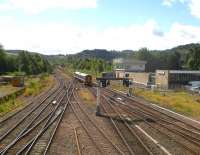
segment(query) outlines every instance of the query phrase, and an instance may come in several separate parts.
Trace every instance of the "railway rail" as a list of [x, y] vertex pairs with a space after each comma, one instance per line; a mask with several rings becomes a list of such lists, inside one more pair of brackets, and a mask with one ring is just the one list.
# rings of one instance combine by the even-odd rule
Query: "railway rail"
[[[119, 108], [123, 109], [124, 112], [134, 119], [135, 118], [139, 119], [143, 121], [145, 125], [147, 125], [153, 129], [159, 132], [159, 134], [165, 135], [167, 137], [171, 140], [175, 142], [180, 146], [183, 148], [185, 148], [181, 151], [184, 152], [183, 150], [191, 154], [198, 154], [200, 153], [199, 146], [199, 135], [200, 133], [198, 128], [191, 125], [182, 121], [179, 121], [178, 119], [164, 113], [151, 108], [147, 105], [143, 105], [142, 103], [139, 103], [128, 97], [123, 96], [115, 92], [113, 92], [107, 90], [103, 93], [108, 96], [109, 96], [110, 101], [114, 103]], [[112, 99], [113, 93], [125, 99], [123, 101], [117, 100], [113, 98]], [[152, 121], [150, 123], [148, 119]], [[135, 126], [131, 127], [135, 129]]]
[[[32, 153], [34, 146], [36, 146], [36, 141], [38, 141], [40, 137], [46, 133], [51, 133], [55, 130], [55, 126], [59, 125], [57, 124], [58, 119], [60, 121], [63, 114], [66, 108], [65, 100], [67, 99], [67, 95], [69, 90], [65, 90], [64, 81], [63, 79], [58, 79], [59, 85], [55, 88], [47, 93], [47, 95], [41, 100], [38, 99], [40, 103], [35, 106], [31, 109], [29, 108], [29, 107], [25, 109], [30, 109], [30, 110], [25, 110], [26, 114], [23, 110], [14, 116], [13, 116], [9, 119], [4, 120], [1, 125], [2, 127], [3, 125], [4, 130], [1, 130], [0, 145], [1, 143], [0, 154], [19, 154], [23, 153], [28, 154]], [[6, 126], [6, 124], [10, 124], [9, 121], [13, 124], [11, 128], [10, 126], [6, 127]], [[56, 99], [57, 103], [56, 105], [55, 105], [51, 103]], [[37, 148], [37, 151], [32, 154], [34, 154], [40, 150], [42, 150]], [[49, 136], [49, 134], [46, 134], [46, 140]], [[16, 120], [19, 119], [19, 121], [15, 122], [14, 121]], [[6, 128], [9, 129], [6, 131]], [[48, 144], [47, 140], [46, 143]], [[21, 116], [23, 117], [18, 117]]]
[[[115, 113], [117, 117], [121, 120], [120, 122], [117, 120], [113, 120], [111, 117], [113, 123], [116, 128], [121, 131], [121, 135], [122, 133], [125, 141], [126, 141], [125, 143], [129, 149], [131, 154], [141, 154], [146, 155], [144, 154], [153, 155], [153, 153], [143, 141], [140, 137], [133, 129], [129, 123], [125, 120], [118, 110], [114, 108], [114, 107], [107, 97], [103, 96], [104, 100], [104, 102], [102, 102], [102, 107], [108, 116], [109, 114], [109, 113]], [[110, 109], [110, 112], [107, 110]]]
[[[111, 123], [121, 139], [129, 152], [129, 154], [133, 155], [138, 154], [146, 154], [153, 155], [152, 151], [148, 148], [142, 140], [139, 135], [136, 134], [136, 133], [131, 127], [123, 118], [119, 111], [118, 111], [114, 108], [112, 104], [109, 100], [109, 98], [103, 95], [102, 94], [101, 107], [104, 112], [104, 116], [108, 117]], [[94, 89], [92, 91], [94, 95], [96, 95]], [[113, 116], [118, 117], [118, 119], [114, 119]]]
[[80, 122], [81, 126], [88, 136], [95, 147], [96, 149], [96, 153], [94, 154], [118, 154], [125, 155], [126, 153], [119, 148], [108, 136], [104, 130], [100, 128], [100, 127], [89, 114], [83, 105], [80, 101], [80, 99], [78, 96], [77, 92], [74, 92], [73, 95], [73, 101], [70, 105], [71, 108], [79, 122]]

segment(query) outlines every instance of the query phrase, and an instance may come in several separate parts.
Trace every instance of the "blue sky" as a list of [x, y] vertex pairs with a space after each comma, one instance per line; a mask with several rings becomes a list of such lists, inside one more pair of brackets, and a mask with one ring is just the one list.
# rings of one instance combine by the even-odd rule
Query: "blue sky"
[[164, 49], [173, 47], [181, 44], [185, 44], [193, 42], [200, 42], [200, 0], [0, 0], [0, 43], [7, 49], [21, 49], [40, 52], [45, 54], [70, 53], [75, 53], [85, 49], [103, 48], [120, 50], [127, 49], [131, 49], [136, 50], [142, 47], [146, 47], [150, 49]]

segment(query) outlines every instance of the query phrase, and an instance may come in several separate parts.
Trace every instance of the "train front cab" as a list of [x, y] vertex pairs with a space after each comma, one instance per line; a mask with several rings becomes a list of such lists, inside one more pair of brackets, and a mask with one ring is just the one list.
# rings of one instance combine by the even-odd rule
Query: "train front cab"
[[92, 84], [92, 76], [91, 75], [87, 75], [85, 78], [85, 85], [91, 86]]

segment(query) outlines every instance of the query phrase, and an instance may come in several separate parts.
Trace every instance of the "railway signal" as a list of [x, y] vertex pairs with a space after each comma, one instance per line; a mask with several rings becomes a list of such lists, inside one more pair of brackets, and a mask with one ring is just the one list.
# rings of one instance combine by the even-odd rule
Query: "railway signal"
[[123, 78], [108, 77], [99, 77], [101, 78], [96, 78], [97, 82], [97, 97], [96, 112], [96, 116], [100, 116], [101, 115], [100, 108], [100, 96], [101, 94], [100, 93], [101, 87], [107, 87], [107, 82], [111, 80], [122, 80], [123, 81], [128, 79], [126, 78], [127, 79]]
[[104, 87], [108, 86], [107, 85], [107, 80], [104, 79], [104, 80], [99, 81], [101, 82], [101, 86]]

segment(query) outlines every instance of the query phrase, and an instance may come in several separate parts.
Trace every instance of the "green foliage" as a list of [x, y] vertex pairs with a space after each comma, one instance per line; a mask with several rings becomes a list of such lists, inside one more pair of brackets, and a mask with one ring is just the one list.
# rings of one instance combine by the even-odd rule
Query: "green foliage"
[[33, 78], [29, 77], [26, 83], [27, 85], [24, 95], [27, 96], [36, 95], [40, 93], [43, 88], [44, 88], [51, 83], [49, 75], [46, 73], [42, 73], [44, 74], [39, 74], [41, 75], [37, 76], [39, 78]]
[[68, 66], [69, 66], [74, 69], [74, 71], [76, 70], [85, 71], [89, 73], [91, 73], [97, 75], [102, 72], [107, 71], [111, 71], [112, 69], [112, 64], [111, 62], [100, 59], [91, 58], [90, 60], [89, 58], [83, 59], [70, 58], [66, 61], [68, 62]]
[[39, 54], [35, 54], [24, 51], [20, 51], [18, 55], [16, 55], [6, 54], [5, 50], [0, 45], [0, 74], [2, 74], [14, 72], [22, 73], [23, 72], [29, 75], [33, 74], [36, 75], [45, 72], [50, 72], [52, 71], [52, 67], [47, 59], [42, 56]]
[[187, 63], [190, 68], [194, 70], [200, 70], [200, 48], [194, 47], [196, 48], [191, 49], [191, 52], [187, 54]]
[[133, 54], [133, 58], [135, 59], [147, 61], [146, 70], [147, 71], [152, 72], [150, 71], [155, 71], [157, 69], [181, 69], [180, 57], [180, 53], [179, 53], [175, 51], [151, 51], [146, 48], [141, 48], [139, 51]]
[[43, 72], [51, 72], [51, 66], [49, 62], [44, 58], [41, 55], [37, 54], [31, 54], [27, 52], [24, 51], [19, 53], [19, 62], [20, 66], [19, 67], [20, 71], [23, 71], [27, 73], [28, 75], [33, 74], [39, 74]]

